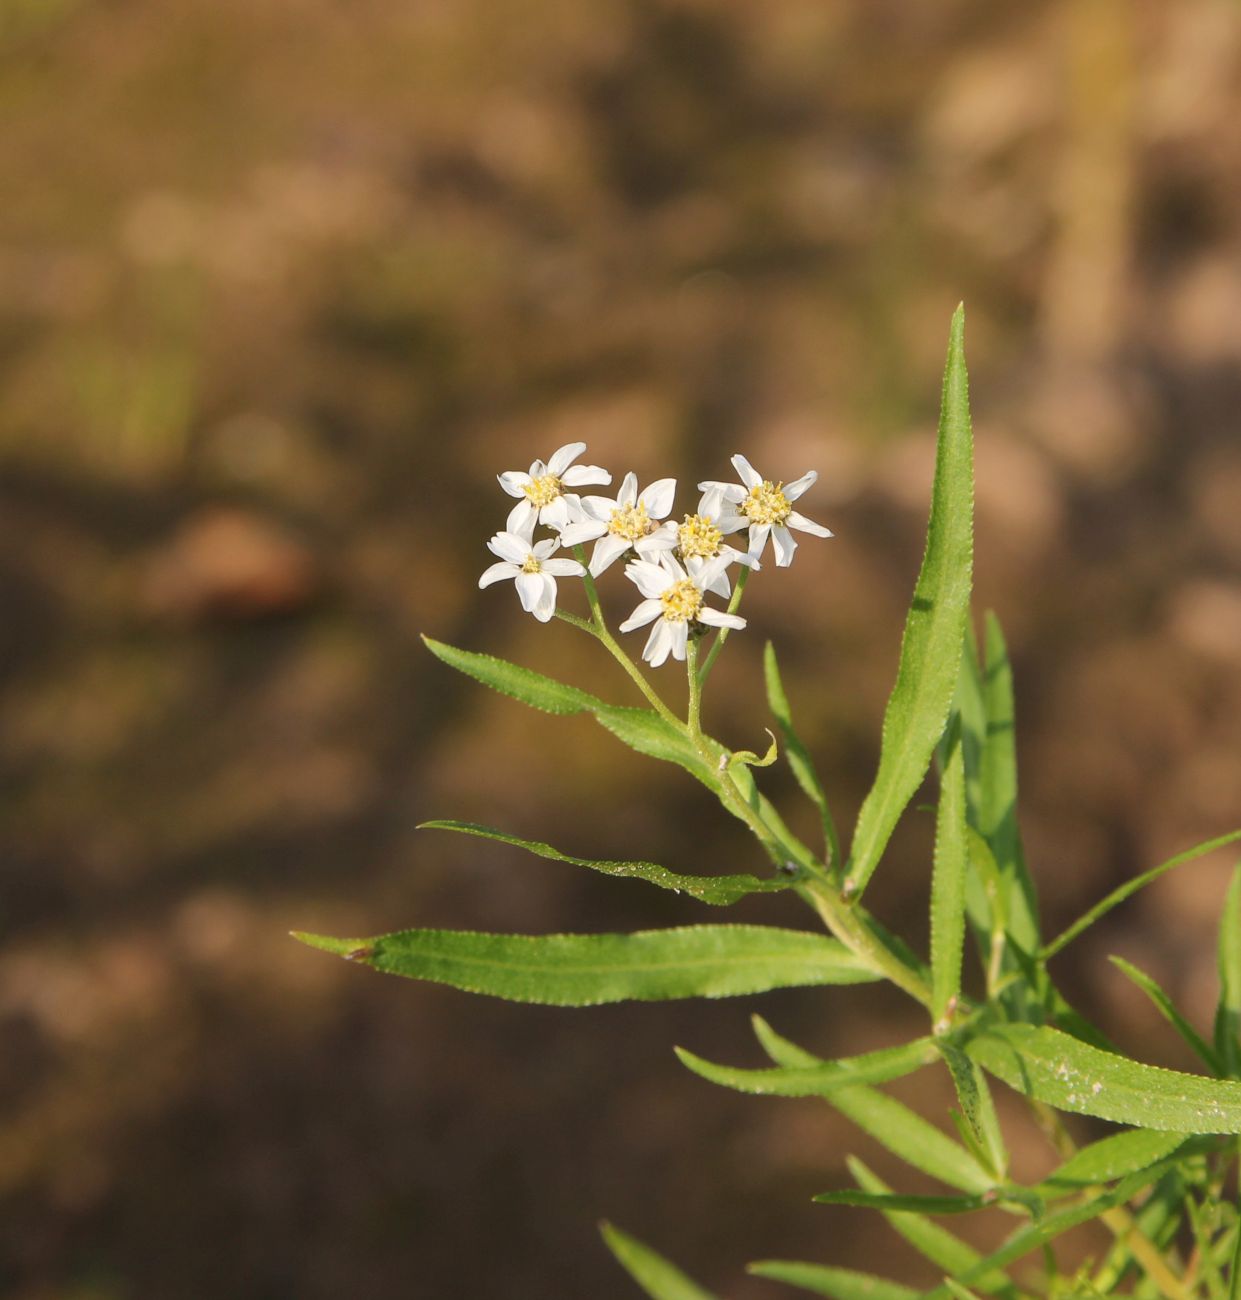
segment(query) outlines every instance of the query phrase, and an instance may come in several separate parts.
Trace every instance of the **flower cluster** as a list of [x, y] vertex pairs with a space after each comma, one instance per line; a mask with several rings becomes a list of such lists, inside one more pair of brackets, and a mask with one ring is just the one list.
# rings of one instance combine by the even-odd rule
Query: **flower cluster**
[[[623, 633], [652, 624], [642, 657], [654, 667], [671, 657], [685, 660], [690, 636], [706, 628], [743, 628], [746, 621], [730, 610], [724, 613], [705, 604], [708, 593], [727, 599], [734, 594], [728, 571], [733, 564], [756, 570], [770, 536], [777, 568], [790, 565], [797, 545], [790, 530], [828, 538], [832, 532], [795, 511], [793, 504], [818, 478], [814, 470], [787, 484], [764, 479], [741, 454], [731, 458], [740, 483], [708, 481], [697, 484], [701, 495], [696, 511], [677, 523], [671, 518], [677, 481], [663, 478], [640, 490], [635, 474], [626, 474], [615, 497], [581, 494], [574, 489], [612, 483], [612, 474], [598, 466], [575, 464], [586, 448], [581, 441], [561, 446], [547, 461], [535, 460], [527, 472], [510, 471], [497, 476], [504, 491], [516, 500], [503, 530], [492, 537], [487, 547], [499, 559], [480, 576], [479, 587], [512, 578], [523, 608], [545, 623], [555, 614], [558, 595], [557, 578], [575, 576], [592, 580], [626, 556], [625, 575], [644, 597], [620, 629]], [[562, 547], [578, 548], [593, 542], [589, 563], [554, 555]], [[743, 551], [725, 542], [725, 537], [747, 530], [747, 548]], [[536, 524], [549, 529], [553, 535], [535, 542]]]

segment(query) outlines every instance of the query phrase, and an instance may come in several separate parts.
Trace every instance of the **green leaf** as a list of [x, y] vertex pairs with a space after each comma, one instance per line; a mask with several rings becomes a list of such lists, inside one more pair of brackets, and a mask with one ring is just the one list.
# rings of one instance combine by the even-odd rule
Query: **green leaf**
[[960, 992], [965, 922], [965, 888], [968, 854], [963, 748], [958, 727], [954, 726], [941, 782], [941, 792], [938, 806], [931, 887], [931, 927], [932, 1017], [938, 1027], [949, 1023]]
[[1166, 1159], [1187, 1141], [1187, 1135], [1182, 1133], [1137, 1129], [1110, 1135], [1079, 1150], [1043, 1181], [1037, 1190], [1049, 1196], [1104, 1183], [1129, 1175]]
[[919, 787], [945, 726], [954, 694], [967, 623], [972, 574], [973, 467], [966, 370], [963, 345], [964, 312], [959, 306], [953, 318], [944, 379], [936, 464], [926, 548], [904, 632], [896, 682], [884, 714], [879, 771], [859, 815], [845, 881], [848, 891], [860, 895], [878, 864], [899, 817]]
[[783, 734], [787, 760], [797, 782], [802, 790], [818, 809], [827, 850], [827, 865], [832, 868], [840, 864], [840, 846], [836, 828], [823, 787], [808, 753], [793, 726], [791, 710], [780, 672], [773, 643], [767, 641], [764, 654], [764, 674], [768, 705]]
[[1200, 844], [1167, 860], [1114, 890], [1042, 949], [1040, 956], [1045, 960], [1055, 955], [1108, 912], [1153, 881], [1175, 868], [1200, 858], [1222, 847], [1241, 839], [1241, 830], [1236, 830]]
[[1186, 1133], [1241, 1133], [1241, 1083], [1191, 1075], [1143, 1064], [1097, 1049], [1052, 1028], [1010, 1024], [990, 1027], [969, 1041], [965, 1050], [979, 1064], [1018, 1091], [1059, 1109], [1156, 1130]]
[[1007, 909], [1011, 938], [1027, 953], [1036, 952], [1040, 943], [1036, 892], [1024, 859], [1017, 819], [1017, 768], [1015, 738], [1015, 714], [1011, 666], [1005, 641], [998, 619], [990, 610], [985, 619], [985, 647], [984, 704], [986, 712], [986, 736], [980, 780], [979, 827], [989, 843], [1008, 888]]
[[980, 1160], [999, 1180], [1005, 1178], [1007, 1167], [1007, 1155], [994, 1106], [988, 1087], [975, 1062], [951, 1042], [940, 1039], [936, 1044], [950, 1071], [968, 1130], [967, 1137], [971, 1136], [977, 1144], [977, 1153]]
[[875, 978], [842, 945], [824, 936], [772, 927], [715, 925], [618, 934], [524, 936], [421, 929], [362, 939], [338, 939], [299, 933], [294, 938], [387, 973], [443, 983], [462, 990], [528, 1003], [568, 1006], [588, 1006], [620, 1001], [736, 996], [784, 987], [867, 982]]
[[566, 855], [546, 843], [525, 840], [507, 833], [477, 824], [451, 820], [433, 820], [421, 824], [419, 828], [448, 830], [513, 845], [544, 858], [586, 868], [609, 876], [642, 879], [661, 888], [689, 895], [704, 903], [727, 906], [752, 893], [781, 891], [789, 888], [792, 882], [788, 880], [762, 879], [748, 874], [725, 875], [712, 877], [680, 875], [656, 864], [642, 861], [589, 860]]
[[1212, 1047], [1205, 1042], [1174, 1005], [1171, 999], [1152, 977], [1118, 956], [1113, 955], [1108, 959], [1146, 995], [1186, 1042], [1215, 1075], [1224, 1074], [1219, 1058]]
[[652, 1300], [717, 1300], [714, 1296], [697, 1285], [672, 1264], [649, 1248], [610, 1224], [602, 1223], [600, 1229], [606, 1243], [618, 1261]]
[[1225, 1074], [1235, 1078], [1241, 1073], [1241, 865], [1234, 872], [1222, 913], [1219, 931], [1218, 954], [1220, 994], [1215, 1021], [1215, 1045]]
[[[985, 1192], [996, 1182], [980, 1165], [972, 1154], [904, 1104], [873, 1087], [860, 1084], [834, 1089], [824, 1099], [881, 1144], [911, 1166], [947, 1184], [969, 1192]], [[781, 1037], [759, 1015], [753, 1015], [752, 1023], [761, 1045], [774, 1062], [786, 1068], [816, 1067], [827, 1063]]]
[[678, 1057], [687, 1068], [711, 1082], [750, 1094], [792, 1097], [827, 1096], [837, 1089], [851, 1085], [891, 1081], [913, 1072], [936, 1059], [936, 1050], [932, 1040], [924, 1038], [897, 1047], [808, 1067], [747, 1070], [717, 1065], [681, 1048], [676, 1049]]
[[928, 1215], [933, 1214], [947, 1215], [972, 1212], [994, 1203], [994, 1199], [983, 1195], [943, 1196], [909, 1195], [894, 1193], [872, 1193], [851, 1189], [840, 1189], [819, 1194], [811, 1198], [818, 1203], [845, 1205], [887, 1211], [911, 1212]]
[[767, 1260], [750, 1264], [747, 1271], [751, 1274], [795, 1286], [813, 1294], [832, 1297], [836, 1300], [917, 1300], [918, 1293], [910, 1288], [867, 1273], [854, 1270], [793, 1261]]

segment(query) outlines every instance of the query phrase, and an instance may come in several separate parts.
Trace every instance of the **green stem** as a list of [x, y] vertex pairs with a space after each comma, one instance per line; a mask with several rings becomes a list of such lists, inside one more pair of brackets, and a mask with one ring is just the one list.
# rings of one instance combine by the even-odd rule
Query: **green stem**
[[702, 736], [701, 715], [702, 682], [698, 672], [698, 644], [691, 631], [687, 646], [686, 660], [688, 683], [688, 705], [687, 722], [690, 735], [695, 742]]
[[[707, 677], [730, 631], [729, 627], [722, 627], [719, 631], [698, 673], [699, 686], [705, 683]], [[739, 606], [750, 572], [750, 567], [743, 565], [739, 571], [727, 610], [728, 614], [734, 614]]]

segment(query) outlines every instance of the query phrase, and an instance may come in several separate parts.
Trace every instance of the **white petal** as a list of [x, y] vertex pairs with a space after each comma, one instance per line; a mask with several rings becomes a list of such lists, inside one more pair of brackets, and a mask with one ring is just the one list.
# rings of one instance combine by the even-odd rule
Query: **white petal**
[[611, 519], [612, 514], [619, 506], [618, 500], [595, 495], [580, 497], [581, 512], [584, 518], [606, 523]]
[[624, 633], [645, 625], [661, 614], [663, 606], [661, 601], [654, 599], [648, 599], [641, 602], [634, 610], [630, 617], [619, 625], [619, 630]]
[[645, 505], [649, 515], [657, 519], [664, 519], [671, 512], [677, 481], [673, 478], [663, 478], [649, 485], [640, 495], [638, 499], [640, 503]]
[[509, 513], [506, 523], [506, 531], [511, 534], [519, 536], [532, 537], [534, 525], [537, 517], [537, 511], [524, 496], [522, 500], [517, 503]]
[[748, 553], [757, 559], [761, 554], [771, 530], [771, 525], [763, 525], [751, 524], [749, 528], [748, 541]]
[[627, 564], [625, 571], [626, 576], [637, 585], [644, 597], [656, 598], [669, 588], [677, 578], [663, 565], [644, 560], [638, 560]]
[[642, 658], [655, 667], [661, 665], [666, 659], [671, 649], [671, 645], [668, 635], [668, 622], [661, 618], [654, 623], [642, 653]]
[[685, 661], [688, 636], [688, 622], [683, 621], [675, 623], [668, 623], [665, 619], [665, 624], [670, 630], [672, 646], [671, 651], [674, 659]]
[[618, 507], [623, 508], [636, 504], [638, 487], [636, 473], [630, 472], [624, 476], [616, 499]]
[[755, 571], [761, 569], [761, 565], [756, 557], [740, 551], [730, 546], [725, 545], [720, 548], [720, 555], [726, 558], [731, 563], [737, 563], [750, 568]]
[[598, 540], [593, 551], [589, 568], [592, 576], [597, 577], [629, 549], [629, 543], [625, 540], [612, 535], [605, 535]]
[[534, 576], [540, 580], [541, 586], [541, 591], [534, 607], [531, 611], [539, 622], [548, 622], [554, 614], [556, 606], [557, 590], [557, 585], [554, 577], [544, 571]]
[[797, 499], [817, 481], [818, 471], [811, 470], [796, 480], [784, 486], [782, 490], [787, 500], [791, 502]]
[[788, 526], [819, 537], [829, 538], [835, 535], [829, 529], [810, 520], [797, 512], [790, 512], [786, 521]]
[[685, 568], [681, 565], [670, 551], [659, 552], [658, 558], [660, 566], [670, 575], [672, 581], [681, 581], [689, 576]]
[[709, 581], [702, 585], [704, 592], [711, 592], [727, 600], [731, 595], [731, 584], [727, 572], [722, 570]]
[[778, 525], [772, 528], [772, 537], [776, 566], [781, 567], [788, 567], [792, 562], [794, 553], [797, 548], [797, 543], [786, 527]]
[[583, 576], [586, 572], [585, 567], [575, 560], [564, 558], [552, 558], [542, 562], [543, 571], [558, 577], [573, 576]]
[[543, 593], [544, 588], [539, 574], [523, 572], [517, 576], [515, 584], [523, 609], [533, 613], [538, 602]]
[[483, 589], [502, 579], [515, 579], [521, 571], [519, 566], [509, 563], [501, 562], [492, 565], [483, 572], [478, 581], [479, 588]]
[[662, 525], [652, 533], [634, 543], [634, 548], [641, 558], [657, 557], [659, 553], [674, 550], [678, 544], [677, 526], [669, 522]]
[[704, 561], [698, 569], [694, 579], [701, 589], [710, 588], [719, 576], [726, 570], [729, 560], [726, 555], [721, 554]]
[[562, 446], [554, 452], [547, 462], [547, 472], [559, 478], [563, 478], [564, 473], [572, 463], [586, 448], [586, 442], [573, 442]]
[[540, 520], [544, 525], [558, 530], [562, 529], [574, 521], [570, 513], [569, 503], [564, 496], [560, 496], [547, 505], [542, 507], [539, 513]]
[[560, 547], [561, 543], [560, 536], [544, 539], [533, 545], [532, 552], [533, 556], [540, 561], [544, 560]]
[[499, 484], [506, 493], [515, 497], [524, 497], [524, 487], [531, 482], [531, 475], [516, 471], [510, 471], [498, 475]]
[[746, 627], [746, 620], [737, 615], [715, 610], [705, 606], [699, 610], [697, 616], [698, 621], [711, 626], [739, 629]]
[[567, 547], [583, 544], [601, 537], [607, 530], [607, 526], [604, 522], [596, 520], [587, 520], [582, 522], [569, 524], [560, 531], [560, 542]]
[[569, 468], [564, 474], [560, 475], [562, 484], [571, 487], [587, 485], [606, 485], [611, 483], [612, 479], [611, 473], [601, 467], [593, 465], [576, 465]]
[[567, 523], [574, 523], [583, 521], [585, 517], [582, 507], [580, 495], [572, 493], [564, 493], [560, 499], [564, 502], [567, 515]]
[[495, 554], [503, 559], [519, 566], [532, 554], [527, 540], [510, 532], [501, 532], [493, 536], [488, 543], [488, 548]]
[[707, 495], [735, 504], [744, 500], [748, 494], [747, 489], [739, 485], [715, 481], [704, 481], [697, 485], [700, 491]]
[[731, 463], [747, 489], [752, 489], [761, 485], [763, 481], [762, 476], [757, 473], [745, 457], [739, 454], [731, 457]]
[[749, 522], [746, 517], [735, 513], [730, 510], [722, 510], [714, 520], [715, 526], [725, 535], [739, 531], [749, 526]]

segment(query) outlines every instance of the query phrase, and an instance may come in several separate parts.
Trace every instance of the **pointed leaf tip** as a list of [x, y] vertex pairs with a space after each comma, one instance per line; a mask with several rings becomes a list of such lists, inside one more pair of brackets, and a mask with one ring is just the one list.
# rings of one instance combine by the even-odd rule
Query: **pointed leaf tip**
[[325, 951], [349, 960], [361, 960], [372, 955], [368, 940], [357, 938], [339, 938], [297, 931], [290, 931], [290, 936], [310, 947]]

